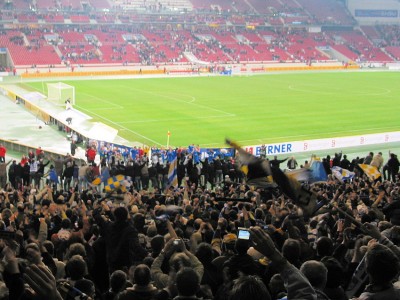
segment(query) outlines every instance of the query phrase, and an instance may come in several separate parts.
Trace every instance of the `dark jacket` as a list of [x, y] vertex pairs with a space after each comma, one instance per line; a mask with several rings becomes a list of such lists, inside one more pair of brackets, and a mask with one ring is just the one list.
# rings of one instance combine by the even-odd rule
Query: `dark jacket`
[[119, 269], [129, 269], [129, 267], [140, 261], [142, 261], [147, 254], [147, 251], [140, 245], [138, 237], [138, 232], [128, 220], [124, 221], [106, 222], [97, 211], [94, 215], [96, 221], [103, 231], [106, 242], [107, 261], [110, 272]]

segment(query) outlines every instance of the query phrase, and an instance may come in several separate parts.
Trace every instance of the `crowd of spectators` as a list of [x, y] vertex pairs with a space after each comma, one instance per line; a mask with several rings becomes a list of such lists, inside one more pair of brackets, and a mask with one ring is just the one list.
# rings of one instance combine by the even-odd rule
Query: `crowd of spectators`
[[[247, 174], [237, 166], [241, 158], [210, 154], [205, 158], [197, 157], [195, 146], [178, 152], [178, 167], [179, 185], [174, 187], [167, 183], [169, 164], [168, 151], [154, 149], [149, 157], [141, 148], [127, 154], [104, 150], [97, 154], [95, 148], [88, 148], [86, 162], [81, 162], [72, 156], [58, 157], [39, 149], [31, 151], [18, 162], [8, 158], [6, 148], [0, 144], [0, 246], [2, 259], [0, 265], [0, 299], [124, 299], [400, 299], [398, 276], [400, 269], [400, 197], [399, 162], [395, 153], [385, 162], [382, 153], [370, 153], [363, 158], [349, 159], [341, 153], [321, 159], [327, 174], [327, 181], [312, 184], [307, 192], [317, 194], [318, 208], [311, 214], [302, 209], [302, 205], [282, 192], [285, 187], [272, 184], [266, 188], [246, 185], [246, 179], [252, 176], [250, 165]], [[106, 169], [112, 174], [132, 175], [132, 185], [125, 191], [116, 189], [104, 194], [103, 184], [93, 185], [92, 179], [103, 174]], [[270, 160], [271, 168], [289, 167], [287, 172], [295, 172], [298, 167], [294, 157], [280, 160], [276, 157]], [[352, 180], [341, 180], [332, 175], [332, 166], [340, 166], [356, 173]], [[360, 162], [375, 167], [382, 175], [374, 181], [357, 169]], [[158, 164], [162, 167], [160, 181], [146, 180], [152, 177], [149, 169]], [[201, 170], [212, 168], [215, 176], [210, 179]], [[29, 171], [16, 177], [17, 165]], [[148, 174], [142, 173], [143, 168], [148, 168]], [[94, 161], [101, 156], [99, 165]], [[256, 163], [266, 161], [256, 158]]]

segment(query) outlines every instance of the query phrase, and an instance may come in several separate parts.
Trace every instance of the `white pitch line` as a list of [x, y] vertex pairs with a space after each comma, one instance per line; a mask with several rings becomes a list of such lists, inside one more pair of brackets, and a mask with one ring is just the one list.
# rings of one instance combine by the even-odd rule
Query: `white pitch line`
[[119, 124], [106, 118], [95, 113], [89, 110], [83, 108], [79, 106], [75, 105], [75, 107], [79, 108], [79, 109], [84, 111], [91, 112], [89, 113], [97, 116], [97, 117], [106, 121], [119, 127], [120, 127], [125, 130], [143, 138], [155, 144], [162, 146], [163, 144], [160, 143], [147, 137], [142, 135]]
[[166, 119], [150, 119], [134, 121], [135, 120], [131, 121], [118, 122], [118, 124], [125, 124], [144, 123], [162, 122], [169, 121], [167, 122], [174, 121], [190, 120], [199, 119], [203, 119], [222, 118], [227, 118], [234, 117], [230, 115], [226, 115], [222, 116], [220, 115], [216, 115], [214, 116], [195, 117], [186, 118], [182, 118]]
[[231, 116], [235, 116], [236, 115], [225, 111], [224, 111], [210, 107], [203, 105], [198, 104], [193, 101], [189, 102], [183, 100], [177, 99], [177, 98], [161, 94], [162, 93], [157, 93], [143, 90], [137, 89], [130, 87], [126, 87], [126, 89], [135, 90], [133, 91], [138, 91], [149, 94], [172, 100], [178, 102], [188, 104], [199, 107], [199, 108], [203, 108], [215, 111]]
[[114, 107], [100, 107], [96, 108], [91, 108], [90, 111], [100, 111], [104, 110], [108, 111], [106, 110], [112, 110], [116, 108]]
[[[322, 91], [308, 90], [304, 90], [295, 86], [289, 84], [288, 89], [294, 91], [310, 93], [314, 94], [333, 95], [337, 95], [337, 90], [338, 91], [341, 91], [341, 89], [337, 88], [333, 88], [334, 91], [336, 91], [336, 92]], [[363, 92], [359, 93], [356, 91], [352, 93], [351, 94], [351, 95], [356, 96], [363, 96], [370, 95], [377, 96], [381, 96], [389, 94], [392, 92], [390, 89], [384, 88], [375, 88], [378, 89], [383, 90], [383, 92], [377, 93], [371, 93]], [[316, 87], [314, 86], [308, 85], [311, 87]], [[332, 90], [331, 86], [329, 89]]]
[[[212, 108], [208, 106], [202, 105], [196, 103], [190, 102], [186, 102], [184, 103], [190, 104], [194, 106], [196, 106], [200, 108], [203, 108], [219, 112], [224, 114], [228, 116], [234, 116], [236, 115], [225, 111], [223, 111], [218, 109]], [[173, 100], [174, 101], [183, 102], [173, 97], [166, 96], [161, 94], [150, 92], [150, 94], [157, 95], [161, 97], [162, 97]]]
[[124, 107], [120, 105], [114, 103], [106, 100], [102, 98], [97, 97], [89, 94], [80, 92], [81, 95], [85, 95], [97, 100], [101, 101], [105, 103], [113, 105], [113, 106], [118, 108], [120, 109], [124, 109]]

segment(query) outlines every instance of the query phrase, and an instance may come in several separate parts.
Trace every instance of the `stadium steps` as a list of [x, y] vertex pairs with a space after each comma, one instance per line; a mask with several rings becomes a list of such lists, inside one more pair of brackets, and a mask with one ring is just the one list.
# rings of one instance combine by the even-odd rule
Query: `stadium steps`
[[60, 58], [61, 60], [62, 54], [62, 53], [59, 48], [55, 45], [53, 45], [54, 50]]
[[380, 50], [390, 58], [395, 61], [398, 61], [400, 56], [396, 57], [389, 52], [389, 50], [388, 52], [386, 48], [382, 47], [383, 48], [379, 48]]
[[342, 61], [346, 62], [355, 61], [357, 57], [357, 54], [356, 54], [349, 49], [348, 48], [347, 46], [343, 45], [336, 45], [332, 47], [331, 48], [331, 52], [333, 55], [332, 59], [333, 58], [339, 60], [337, 61]]
[[254, 12], [259, 13], [255, 8], [248, 0], [244, 0], [244, 1]]
[[204, 65], [208, 65], [210, 63], [203, 61], [199, 60], [192, 52], [183, 52], [184, 55], [188, 61], [192, 63]]

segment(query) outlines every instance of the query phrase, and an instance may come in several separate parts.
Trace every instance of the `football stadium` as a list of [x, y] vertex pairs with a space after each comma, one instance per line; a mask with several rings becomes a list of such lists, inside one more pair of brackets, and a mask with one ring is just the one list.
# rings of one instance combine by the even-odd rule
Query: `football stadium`
[[238, 1], [216, 0], [0, 0], [0, 120], [0, 224], [2, 263], [0, 282], [0, 299], [208, 299], [225, 300], [250, 299], [400, 299], [400, 230], [400, 162], [397, 157], [400, 150], [399, 96], [400, 88], [400, 2], [396, 0], [242, 0]]

